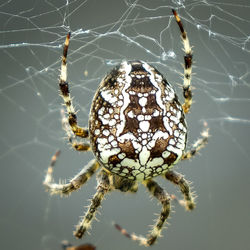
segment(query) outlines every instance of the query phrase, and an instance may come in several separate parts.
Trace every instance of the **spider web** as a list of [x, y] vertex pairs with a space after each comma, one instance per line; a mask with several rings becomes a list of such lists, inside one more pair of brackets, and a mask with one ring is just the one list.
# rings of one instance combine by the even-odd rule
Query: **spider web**
[[[25, 1], [9, 0], [0, 2], [0, 49], [1, 59], [0, 63], [1, 79], [0, 87], [1, 121], [0, 149], [1, 171], [0, 191], [1, 195], [0, 218], [1, 249], [60, 249], [60, 242], [65, 239], [75, 244], [90, 242], [96, 245], [98, 249], [140, 249], [137, 245], [118, 233], [113, 227], [111, 221], [119, 223], [132, 232], [146, 234], [155, 217], [154, 213], [161, 210], [153, 198], [151, 203], [142, 186], [136, 195], [125, 195], [114, 191], [104, 202], [99, 216], [100, 223], [94, 222], [91, 233], [81, 241], [76, 241], [72, 235], [73, 227], [84, 212], [93, 194], [96, 183], [94, 178], [80, 191], [67, 198], [49, 197], [42, 185], [45, 172], [51, 156], [59, 147], [62, 151], [55, 172], [55, 180], [70, 178], [93, 157], [91, 153], [77, 153], [70, 149], [61, 126], [60, 113], [62, 101], [58, 94], [58, 79], [63, 42], [68, 31], [72, 31], [68, 60], [68, 69], [70, 88], [78, 114], [79, 124], [87, 125], [89, 108], [95, 91], [103, 76], [115, 65], [125, 59], [130, 60], [137, 59], [146, 61], [153, 65], [166, 76], [167, 80], [174, 85], [177, 93], [182, 100], [183, 51], [178, 27], [171, 14], [171, 9], [175, 8], [179, 13], [193, 48], [194, 54], [193, 76], [192, 81], [194, 102], [187, 119], [189, 130], [189, 147], [199, 135], [205, 120], [208, 124], [211, 136], [207, 147], [192, 161], [179, 163], [177, 170], [185, 174], [187, 179], [193, 181], [194, 189], [198, 195], [196, 211], [188, 213], [176, 204], [170, 220], [171, 225], [164, 232], [155, 249], [188, 249], [245, 249], [249, 243], [249, 180], [250, 88], [250, 48], [249, 17], [250, 5], [248, 0], [243, 1], [223, 0], [218, 1], [174, 0], [137, 1], [127, 0], [86, 1], [74, 0], [53, 0]], [[176, 192], [176, 187], [157, 179], [169, 193]]]

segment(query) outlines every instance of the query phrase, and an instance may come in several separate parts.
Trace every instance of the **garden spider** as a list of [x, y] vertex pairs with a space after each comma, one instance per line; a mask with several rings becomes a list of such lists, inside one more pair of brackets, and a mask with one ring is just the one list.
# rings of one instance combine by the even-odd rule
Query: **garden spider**
[[[67, 54], [70, 37], [70, 33], [68, 34], [64, 45], [59, 85], [62, 97], [67, 109], [67, 133], [73, 148], [79, 151], [85, 151], [92, 150], [95, 156], [80, 172], [66, 184], [57, 184], [52, 182], [53, 167], [59, 152], [53, 156], [44, 181], [44, 185], [51, 194], [69, 195], [73, 191], [77, 190], [100, 168], [100, 172], [97, 176], [97, 190], [85, 215], [79, 222], [74, 233], [77, 238], [81, 238], [89, 228], [99, 206], [107, 193], [116, 189], [125, 192], [135, 193], [138, 188], [138, 183], [142, 183], [148, 190], [162, 205], [162, 210], [155, 224], [147, 237], [143, 237], [131, 234], [116, 224], [115, 226], [121, 233], [145, 246], [153, 245], [160, 234], [164, 223], [170, 214], [170, 203], [171, 197], [152, 178], [156, 176], [161, 176], [178, 186], [183, 195], [186, 209], [191, 211], [195, 206], [194, 199], [190, 190], [189, 185], [182, 175], [172, 170], [173, 165], [181, 160], [189, 159], [204, 146], [208, 138], [208, 129], [205, 127], [201, 135], [191, 150], [185, 151], [187, 136], [187, 128], [184, 114], [189, 112], [192, 101], [192, 96], [190, 84], [192, 69], [192, 52], [187, 35], [177, 12], [173, 9], [173, 13], [179, 27], [184, 47], [184, 81], [183, 86], [184, 104], [181, 105], [172, 87], [155, 68], [142, 61], [124, 61], [103, 78], [95, 94], [90, 111], [88, 129], [78, 126], [76, 113], [73, 106], [69, 91], [67, 79]], [[78, 143], [76, 137], [89, 138], [90, 143]]]

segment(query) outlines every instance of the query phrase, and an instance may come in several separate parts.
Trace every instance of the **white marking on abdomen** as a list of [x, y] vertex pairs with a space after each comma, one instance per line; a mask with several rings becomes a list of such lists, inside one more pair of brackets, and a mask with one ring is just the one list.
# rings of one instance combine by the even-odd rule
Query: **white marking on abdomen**
[[139, 124], [140, 129], [144, 132], [147, 132], [149, 130], [150, 124], [148, 121], [141, 121]]
[[148, 160], [150, 155], [150, 151], [148, 150], [147, 149], [144, 145], [142, 149], [142, 150], [139, 155], [140, 164], [143, 165], [145, 165], [146, 164]]

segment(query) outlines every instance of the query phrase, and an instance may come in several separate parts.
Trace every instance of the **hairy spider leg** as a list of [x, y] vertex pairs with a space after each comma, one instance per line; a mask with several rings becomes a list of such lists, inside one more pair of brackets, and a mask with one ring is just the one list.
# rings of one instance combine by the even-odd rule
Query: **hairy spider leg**
[[62, 125], [63, 129], [66, 131], [68, 139], [69, 142], [74, 149], [78, 151], [90, 151], [91, 149], [91, 147], [89, 143], [87, 142], [78, 142], [75, 135], [73, 133], [70, 126], [69, 125], [68, 120], [65, 115], [64, 109], [61, 109]]
[[[182, 193], [184, 197], [184, 201], [185, 207], [187, 210], [192, 210], [195, 208], [195, 204], [193, 195], [190, 191], [190, 186], [187, 180], [180, 174], [172, 170], [169, 170], [162, 176], [165, 177], [165, 178], [178, 186], [179, 186], [180, 190]], [[183, 202], [180, 201], [179, 202], [182, 206]]]
[[91, 203], [83, 219], [79, 221], [79, 222], [74, 233], [75, 237], [80, 238], [81, 238], [91, 225], [92, 222], [95, 217], [96, 211], [97, 213], [97, 209], [101, 204], [102, 200], [103, 200], [106, 193], [111, 190], [110, 180], [109, 179], [109, 175], [105, 170], [101, 170], [98, 175], [97, 178], [98, 182], [97, 187], [97, 191], [93, 197], [91, 201]]
[[[195, 208], [195, 202], [194, 204], [195, 197], [192, 197], [193, 195], [190, 191], [189, 183], [186, 181], [182, 175], [173, 171], [169, 171], [162, 176], [166, 178], [166, 179], [172, 182], [180, 187], [180, 189], [184, 196], [184, 200], [179, 200], [174, 196], [173, 195], [172, 199], [177, 201], [180, 205], [184, 206], [187, 210], [191, 210]], [[198, 138], [191, 149], [184, 152], [181, 159], [182, 160], [190, 159], [198, 153], [200, 149], [204, 147], [208, 141], [209, 135], [209, 129], [206, 122], [204, 122], [204, 128], [202, 132], [201, 133], [201, 138]]]
[[175, 17], [177, 23], [181, 32], [181, 36], [183, 43], [185, 55], [184, 58], [184, 71], [183, 90], [183, 95], [185, 99], [185, 101], [183, 105], [182, 106], [184, 112], [187, 113], [189, 112], [192, 102], [191, 82], [192, 68], [192, 57], [193, 59], [192, 50], [189, 41], [188, 36], [187, 38], [187, 33], [184, 29], [183, 25], [180, 18], [175, 10], [173, 9], [172, 11]]
[[88, 179], [96, 172], [99, 167], [99, 163], [95, 160], [91, 160], [82, 170], [67, 183], [63, 184], [59, 183], [54, 183], [52, 174], [53, 174], [54, 166], [58, 157], [61, 151], [57, 151], [52, 157], [51, 162], [49, 166], [43, 183], [48, 191], [52, 194], [68, 195], [72, 192], [77, 190], [84, 184], [85, 184]]
[[126, 229], [122, 228], [120, 225], [116, 224], [114, 225], [116, 228], [118, 230], [124, 235], [129, 238], [135, 241], [138, 241], [140, 245], [149, 246], [153, 245], [157, 239], [160, 235], [163, 228], [164, 223], [168, 217], [171, 209], [170, 202], [171, 198], [170, 197], [159, 185], [159, 184], [151, 179], [147, 179], [149, 180], [144, 180], [142, 183], [146, 186], [149, 191], [162, 205], [162, 209], [158, 219], [147, 237], [137, 236], [136, 234], [132, 233], [133, 234], [128, 233]]
[[193, 145], [191, 149], [184, 152], [181, 159], [184, 160], [192, 158], [195, 154], [207, 144], [209, 136], [209, 129], [206, 122], [204, 122], [204, 128], [202, 132], [201, 133], [201, 137], [197, 139], [197, 140]]
[[73, 133], [77, 136], [84, 138], [88, 137], [88, 129], [86, 128], [79, 127], [77, 123], [77, 119], [76, 112], [75, 113], [74, 107], [72, 103], [72, 99], [70, 96], [69, 88], [67, 80], [67, 54], [69, 45], [70, 37], [70, 33], [68, 33], [64, 44], [62, 60], [61, 67], [61, 72], [59, 82], [59, 86], [61, 93], [61, 95], [64, 100], [65, 105], [66, 105], [68, 116], [68, 122], [71, 128]]

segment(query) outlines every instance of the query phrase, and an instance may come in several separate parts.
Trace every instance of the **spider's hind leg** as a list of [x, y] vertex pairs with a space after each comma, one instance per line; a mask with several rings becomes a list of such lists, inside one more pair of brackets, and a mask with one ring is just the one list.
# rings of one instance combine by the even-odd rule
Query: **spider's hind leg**
[[70, 126], [72, 131], [75, 135], [83, 138], [87, 138], [88, 136], [88, 129], [86, 128], [79, 127], [77, 123], [77, 116], [72, 103], [72, 98], [70, 97], [69, 86], [67, 80], [67, 56], [70, 38], [70, 33], [68, 33], [64, 44], [62, 60], [61, 67], [61, 72], [59, 82], [59, 86], [62, 98], [64, 99], [64, 102], [66, 106], [68, 115], [68, 122]]
[[191, 84], [192, 66], [193, 56], [192, 51], [186, 31], [184, 29], [183, 25], [179, 16], [175, 10], [172, 10], [173, 13], [175, 17], [177, 23], [181, 32], [181, 36], [183, 43], [185, 55], [184, 58], [184, 71], [183, 90], [183, 95], [185, 99], [185, 101], [183, 105], [182, 106], [184, 112], [187, 113], [189, 112], [192, 103], [192, 99]]
[[69, 142], [74, 149], [78, 151], [90, 151], [91, 149], [90, 143], [88, 142], [83, 142], [81, 141], [79, 142], [76, 137], [73, 133], [70, 126], [69, 125], [68, 120], [65, 115], [64, 109], [61, 109], [61, 113], [62, 127], [65, 131], [67, 135], [68, 139]]

